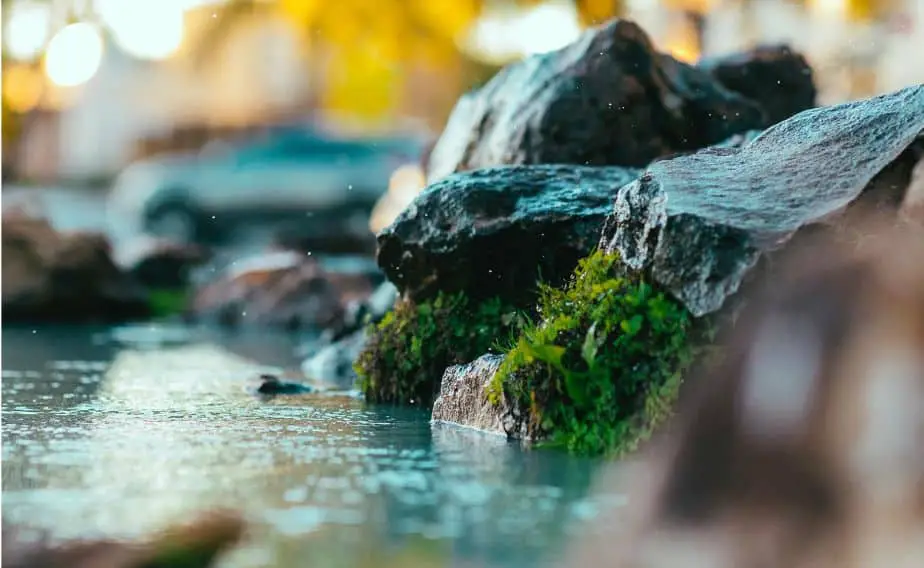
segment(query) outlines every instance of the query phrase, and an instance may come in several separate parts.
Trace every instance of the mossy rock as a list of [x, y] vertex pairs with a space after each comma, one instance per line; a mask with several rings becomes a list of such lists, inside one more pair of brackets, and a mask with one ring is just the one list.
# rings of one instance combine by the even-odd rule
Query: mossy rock
[[429, 406], [436, 395], [442, 375], [447, 367], [469, 361], [495, 348], [499, 339], [509, 341], [527, 320], [520, 311], [496, 298], [483, 301], [470, 300], [464, 293], [438, 293], [434, 299], [418, 303], [408, 300], [400, 300], [390, 312], [371, 331], [369, 339], [354, 366], [367, 401], [373, 403], [406, 404]]
[[488, 397], [496, 403], [503, 395], [524, 410], [528, 438], [578, 453], [622, 455], [633, 450], [671, 413], [684, 372], [696, 357], [706, 325], [696, 321], [683, 306], [648, 283], [642, 275], [626, 272], [616, 255], [597, 252], [582, 260], [571, 281], [564, 289], [541, 288], [538, 322], [525, 327], [488, 386]]

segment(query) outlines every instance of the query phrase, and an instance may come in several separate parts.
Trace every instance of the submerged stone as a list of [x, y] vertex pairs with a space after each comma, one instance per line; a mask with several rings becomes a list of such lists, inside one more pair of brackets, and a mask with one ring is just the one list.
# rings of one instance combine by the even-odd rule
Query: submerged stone
[[308, 394], [313, 393], [315, 389], [309, 385], [303, 383], [285, 380], [273, 374], [264, 373], [255, 378], [246, 389], [250, 393], [257, 395], [271, 396], [278, 395], [287, 395]]
[[430, 185], [394, 223], [379, 234], [378, 263], [388, 278], [404, 293], [415, 299], [428, 297], [439, 291], [463, 291], [471, 297], [499, 296], [516, 302], [534, 296], [536, 284], [540, 277], [546, 282], [558, 284], [563, 282], [581, 259], [597, 245], [601, 225], [612, 209], [612, 203], [617, 190], [637, 177], [639, 171], [631, 168], [554, 165], [496, 167], [453, 175]]
[[503, 69], [483, 87], [461, 97], [430, 157], [428, 179], [431, 183], [455, 172], [509, 164], [565, 163], [583, 165], [610, 165], [642, 167], [656, 157], [712, 145], [737, 132], [765, 126], [766, 118], [756, 103], [728, 90], [706, 72], [657, 52], [645, 32], [633, 22], [615, 20], [587, 31], [573, 43], [557, 51], [532, 56]]
[[924, 130], [924, 85], [860, 101], [806, 111], [770, 128], [741, 148], [716, 148], [653, 163], [642, 177], [619, 190], [615, 208], [604, 229], [601, 245], [606, 251], [619, 253], [628, 268], [647, 271], [655, 283], [675, 296], [697, 317], [719, 310], [729, 296], [735, 293], [762, 255], [783, 245], [800, 229], [836, 218], [862, 195], [872, 180], [906, 150]]
[[765, 45], [746, 51], [702, 60], [697, 64], [698, 68], [710, 74], [725, 87], [758, 103], [766, 114], [767, 123], [763, 126], [769, 126], [815, 106], [817, 94], [812, 70], [804, 56], [785, 45]]

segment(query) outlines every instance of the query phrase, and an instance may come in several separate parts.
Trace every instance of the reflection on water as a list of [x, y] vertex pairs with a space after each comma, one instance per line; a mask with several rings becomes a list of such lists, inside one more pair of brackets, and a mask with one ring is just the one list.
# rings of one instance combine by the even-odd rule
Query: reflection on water
[[[196, 330], [135, 328], [101, 329], [6, 329], [3, 334], [3, 520], [19, 527], [47, 530], [55, 537], [139, 535], [213, 506], [242, 508], [255, 525], [249, 545], [227, 559], [233, 566], [530, 566], [555, 561], [567, 539], [601, 509], [620, 505], [618, 496], [586, 496], [598, 463], [547, 452], [525, 452], [501, 439], [445, 427], [431, 427], [426, 414], [417, 410], [369, 408], [352, 396], [329, 394], [260, 401], [242, 390], [247, 376], [264, 366], [293, 367], [291, 339], [264, 336], [258, 341], [210, 337]], [[251, 349], [244, 358], [234, 344], [247, 343]]]

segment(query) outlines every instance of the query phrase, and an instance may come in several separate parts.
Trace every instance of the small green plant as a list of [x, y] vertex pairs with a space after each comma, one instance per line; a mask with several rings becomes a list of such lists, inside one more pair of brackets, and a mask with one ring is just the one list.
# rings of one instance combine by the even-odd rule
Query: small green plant
[[488, 388], [488, 397], [496, 403], [503, 394], [527, 410], [527, 432], [548, 444], [580, 453], [624, 454], [635, 449], [670, 412], [679, 390], [682, 373], [694, 359], [693, 318], [681, 305], [653, 287], [641, 275], [624, 273], [616, 256], [597, 251], [581, 261], [570, 283], [562, 289], [541, 286], [538, 322], [524, 327]]
[[181, 313], [186, 309], [189, 299], [189, 291], [181, 289], [156, 289], [149, 292], [148, 303], [152, 316], [159, 318], [172, 316]]
[[433, 300], [417, 303], [403, 300], [371, 331], [370, 338], [354, 365], [360, 384], [369, 402], [377, 403], [430, 405], [434, 399], [443, 373], [447, 367], [468, 362], [491, 350], [499, 338], [514, 336], [524, 318], [516, 309], [495, 298], [479, 302], [471, 300], [463, 293], [440, 293]]

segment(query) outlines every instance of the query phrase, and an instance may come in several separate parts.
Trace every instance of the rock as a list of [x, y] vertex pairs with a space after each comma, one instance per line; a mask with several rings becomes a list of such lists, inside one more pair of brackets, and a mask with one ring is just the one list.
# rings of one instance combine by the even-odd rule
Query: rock
[[784, 45], [765, 45], [743, 52], [701, 60], [696, 67], [711, 75], [726, 88], [758, 103], [764, 111], [768, 122], [762, 126], [769, 126], [815, 106], [817, 94], [812, 70], [805, 57]]
[[140, 238], [134, 242], [120, 250], [116, 260], [119, 265], [147, 287], [157, 289], [179, 289], [188, 287], [193, 269], [211, 259], [211, 252], [201, 245], [173, 242], [165, 239], [147, 238]]
[[146, 317], [150, 313], [145, 290], [129, 275], [119, 269], [113, 261], [108, 241], [104, 235], [84, 232], [64, 233], [55, 230], [46, 219], [33, 217], [23, 212], [9, 211], [3, 215], [2, 247], [3, 283], [2, 301], [4, 322], [53, 322], [122, 321]]
[[[594, 531], [576, 540], [568, 564], [579, 566], [633, 566], [688, 567], [692, 557], [717, 559], [710, 566], [869, 566], [914, 566], [924, 554], [924, 510], [919, 506], [924, 469], [918, 426], [924, 423], [924, 267], [924, 234], [891, 227], [863, 247], [825, 242], [798, 251], [747, 305], [738, 322], [728, 332], [722, 360], [686, 381], [691, 389], [671, 424], [627, 484], [608, 481], [594, 493], [633, 495], [633, 506], [596, 517]], [[863, 234], [879, 234], [881, 226], [863, 226]]]
[[386, 282], [380, 285], [366, 300], [348, 304], [344, 318], [337, 326], [328, 328], [322, 335], [320, 344], [316, 344], [309, 349], [310, 354], [302, 364], [303, 373], [312, 379], [333, 385], [339, 388], [352, 388], [357, 378], [352, 366], [365, 345], [368, 335], [367, 327], [381, 321], [394, 305], [398, 296], [397, 289], [390, 283]]
[[871, 180], [898, 158], [924, 129], [924, 84], [865, 100], [806, 111], [772, 127], [741, 148], [712, 148], [693, 154], [653, 163], [642, 177], [619, 190], [613, 215], [607, 220], [600, 245], [610, 252], [618, 252], [628, 268], [648, 270], [653, 280], [683, 303], [696, 317], [718, 311], [764, 254], [784, 245], [798, 230], [834, 219], [863, 194]]
[[532, 296], [540, 274], [545, 282], [558, 283], [569, 276], [579, 259], [587, 255], [597, 244], [601, 224], [609, 213], [617, 190], [637, 177], [640, 171], [628, 168], [555, 165], [497, 167], [451, 175], [429, 186], [395, 222], [378, 235], [378, 263], [390, 281], [414, 299], [421, 299], [437, 291], [464, 291], [475, 297], [501, 296], [507, 299], [523, 299]]
[[338, 389], [347, 389], [353, 387], [357, 378], [353, 365], [366, 343], [368, 331], [363, 328], [350, 334], [340, 338], [334, 342], [320, 347], [302, 363], [302, 371], [307, 377]]
[[501, 165], [557, 163], [643, 167], [659, 156], [705, 147], [725, 139], [733, 133], [763, 127], [767, 121], [757, 103], [725, 89], [707, 73], [657, 52], [643, 30], [630, 21], [614, 20], [585, 32], [573, 43], [557, 51], [535, 55], [504, 68], [481, 89], [462, 95], [431, 155], [427, 178], [431, 183], [455, 172]]
[[266, 396], [308, 394], [312, 393], [315, 389], [309, 385], [298, 382], [284, 380], [274, 374], [261, 374], [247, 386], [245, 390], [253, 394]]
[[3, 535], [3, 568], [31, 568], [40, 566], [44, 568], [146, 568], [176, 566], [191, 568], [206, 568], [213, 565], [229, 549], [240, 541], [244, 533], [244, 523], [239, 515], [227, 512], [217, 512], [202, 517], [185, 526], [175, 527], [143, 542], [126, 542], [114, 540], [76, 541], [52, 544], [44, 542], [36, 543], [22, 543], [14, 541], [4, 526]]
[[470, 363], [449, 367], [443, 375], [440, 387], [440, 392], [434, 403], [431, 419], [435, 422], [454, 424], [483, 431], [521, 439], [525, 438], [526, 428], [519, 409], [504, 400], [496, 405], [489, 401], [485, 393], [485, 388], [494, 376], [504, 359], [504, 355], [485, 355]]
[[336, 271], [330, 268], [325, 269], [322, 262], [295, 252], [285, 251], [266, 254], [237, 262], [227, 269], [215, 280], [204, 285], [196, 291], [192, 300], [190, 318], [212, 320], [228, 325], [259, 325], [281, 327], [288, 329], [325, 328], [343, 319], [344, 305], [349, 301], [368, 296], [381, 276], [374, 278], [366, 271]]

